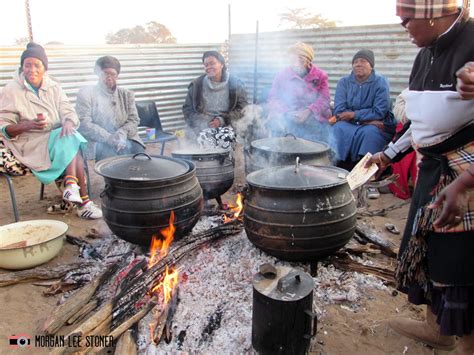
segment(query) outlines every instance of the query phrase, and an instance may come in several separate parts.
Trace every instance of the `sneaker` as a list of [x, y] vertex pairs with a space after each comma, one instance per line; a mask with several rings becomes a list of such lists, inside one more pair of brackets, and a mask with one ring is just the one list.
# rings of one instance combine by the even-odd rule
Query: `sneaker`
[[66, 214], [71, 212], [74, 206], [69, 202], [64, 200], [59, 204], [53, 204], [52, 206], [48, 207], [47, 212], [49, 214]]
[[80, 194], [80, 187], [76, 184], [70, 184], [68, 185], [67, 185], [63, 193], [63, 199], [69, 202], [74, 203], [81, 203], [83, 202]]
[[91, 201], [90, 201], [83, 206], [78, 206], [77, 209], [77, 214], [80, 218], [87, 219], [97, 219], [102, 218], [103, 215], [101, 209], [97, 206]]
[[377, 188], [371, 187], [370, 186], [367, 190], [367, 197], [370, 199], [376, 199], [380, 197], [380, 194]]

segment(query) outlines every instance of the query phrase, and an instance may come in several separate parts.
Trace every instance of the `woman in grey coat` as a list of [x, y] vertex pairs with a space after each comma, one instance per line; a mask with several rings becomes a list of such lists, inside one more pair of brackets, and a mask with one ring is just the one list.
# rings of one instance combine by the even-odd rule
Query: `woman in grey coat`
[[144, 145], [138, 135], [138, 128], [139, 120], [133, 92], [117, 86], [117, 80], [121, 67], [120, 63], [115, 57], [105, 56], [98, 59], [95, 64], [95, 72], [99, 78], [98, 85], [83, 87], [78, 94], [76, 104], [76, 111], [81, 122], [80, 131], [89, 141], [95, 143], [95, 159], [98, 161], [111, 156], [126, 154], [134, 154], [144, 151]]

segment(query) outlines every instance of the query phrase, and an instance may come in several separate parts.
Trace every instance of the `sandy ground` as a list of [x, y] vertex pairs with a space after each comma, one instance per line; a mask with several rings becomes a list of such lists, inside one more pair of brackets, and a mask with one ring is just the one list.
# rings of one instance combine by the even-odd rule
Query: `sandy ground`
[[[432, 354], [433, 350], [418, 343], [397, 335], [387, 327], [387, 321], [390, 317], [403, 315], [421, 319], [423, 315], [422, 309], [408, 304], [404, 295], [392, 293], [393, 289], [383, 290], [370, 289], [355, 311], [346, 305], [334, 304], [326, 307], [324, 316], [319, 322], [316, 340], [311, 347], [312, 353], [329, 354]], [[38, 334], [37, 327], [56, 306], [61, 296], [46, 297], [42, 295], [44, 288], [26, 283], [0, 288], [0, 354], [18, 353], [18, 350], [9, 350], [8, 339], [12, 334], [26, 333], [32, 335]], [[90, 228], [95, 228], [105, 233], [109, 230], [104, 221], [87, 221], [79, 219], [75, 214], [61, 215], [48, 215], [45, 210], [50, 204], [59, 200], [59, 194], [54, 185], [46, 186], [46, 198], [42, 201], [38, 199], [40, 186], [39, 182], [32, 176], [14, 178], [14, 181], [21, 220], [44, 219], [56, 219], [66, 222], [70, 228], [69, 233], [78, 236], [85, 236]], [[400, 237], [389, 233], [383, 228], [386, 222], [394, 223], [400, 230], [404, 228], [408, 207], [404, 206], [388, 213], [386, 217], [363, 218], [379, 232], [398, 245]], [[7, 185], [4, 179], [0, 179], [0, 226], [14, 221]], [[67, 243], [59, 255], [47, 264], [52, 266], [71, 262], [77, 258], [78, 248]], [[369, 202], [371, 210], [392, 205], [398, 201], [393, 195], [388, 194]], [[103, 185], [101, 177], [93, 173], [93, 163], [90, 163], [94, 200], [100, 204], [99, 194]], [[238, 169], [236, 183], [243, 183], [243, 168]], [[383, 256], [376, 256], [378, 262], [389, 263], [394, 260]], [[158, 153], [158, 146], [148, 147], [151, 153]], [[237, 155], [237, 166], [243, 167], [241, 157]], [[233, 196], [226, 194], [223, 199], [229, 201]], [[168, 146], [167, 151], [176, 147], [175, 143]], [[223, 349], [223, 353], [233, 351], [233, 349]], [[37, 348], [33, 353], [40, 353]], [[0, 270], [1, 273], [9, 271]]]

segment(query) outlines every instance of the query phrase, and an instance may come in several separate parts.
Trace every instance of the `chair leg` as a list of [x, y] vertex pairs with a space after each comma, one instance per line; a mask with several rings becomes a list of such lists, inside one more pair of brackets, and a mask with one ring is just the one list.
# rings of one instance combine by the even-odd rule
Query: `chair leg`
[[165, 146], [165, 143], [167, 142], [163, 141], [161, 149], [161, 151], [160, 155], [163, 155]]
[[16, 198], [14, 188], [13, 183], [10, 176], [6, 175], [3, 175], [6, 179], [9, 187], [12, 204], [14, 214], [15, 222], [18, 222], [19, 220], [19, 214], [16, 202]]
[[44, 185], [45, 184], [41, 183], [40, 192], [39, 200], [43, 200], [44, 198]]

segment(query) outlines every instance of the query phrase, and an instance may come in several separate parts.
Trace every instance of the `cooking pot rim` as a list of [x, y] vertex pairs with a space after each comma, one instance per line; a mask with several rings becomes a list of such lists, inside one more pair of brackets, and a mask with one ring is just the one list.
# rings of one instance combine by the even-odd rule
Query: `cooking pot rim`
[[[188, 160], [177, 158], [158, 155], [149, 155], [145, 153], [139, 153], [134, 155], [131, 154], [127, 155], [120, 155], [107, 158], [100, 161], [96, 163], [94, 167], [94, 171], [105, 178], [119, 181], [136, 182], [146, 183], [153, 182], [160, 182], [178, 178], [182, 177], [194, 172], [196, 168], [194, 163]], [[172, 177], [164, 177], [154, 178], [140, 179], [117, 177], [110, 173], [105, 172], [101, 171], [108, 165], [120, 160], [124, 160], [130, 157], [130, 161], [138, 155], [143, 155], [151, 159], [164, 160], [171, 161], [182, 165], [186, 169], [184, 172]]]
[[178, 149], [171, 152], [171, 153], [174, 157], [176, 155], [181, 156], [214, 156], [229, 155], [231, 151], [226, 149], [209, 149], [195, 150], [183, 148], [184, 149]]
[[[325, 154], [330, 151], [330, 147], [327, 143], [320, 141], [316, 142], [307, 140], [302, 138], [294, 137], [289, 137], [285, 136], [283, 137], [274, 137], [258, 139], [251, 142], [251, 147], [258, 151], [267, 153], [271, 154], [290, 155], [297, 155], [301, 156]], [[301, 145], [310, 147], [314, 146], [315, 151], [292, 151], [284, 150], [285, 147], [283, 147], [281, 142], [290, 140], [293, 139], [301, 144]], [[266, 149], [258, 144], [263, 142], [267, 143], [269, 149]], [[277, 150], [271, 150], [276, 147], [282, 147]], [[316, 151], [316, 146], [320, 147]]]
[[[289, 191], [299, 191], [320, 190], [348, 184], [347, 179], [348, 171], [344, 169], [338, 167], [322, 165], [302, 165], [303, 167], [307, 167], [322, 168], [326, 170], [334, 170], [339, 172], [338, 177], [340, 177], [340, 181], [319, 186], [306, 186], [302, 187], [294, 186], [275, 186], [265, 185], [255, 181], [251, 181], [255, 175], [262, 174], [266, 174], [270, 175], [273, 171], [284, 168], [287, 169], [295, 167], [287, 165], [279, 165], [281, 166], [270, 167], [258, 170], [251, 173], [247, 175], [246, 180], [248, 184], [254, 187], [270, 190]], [[344, 174], [344, 176], [339, 176], [339, 174]]]

